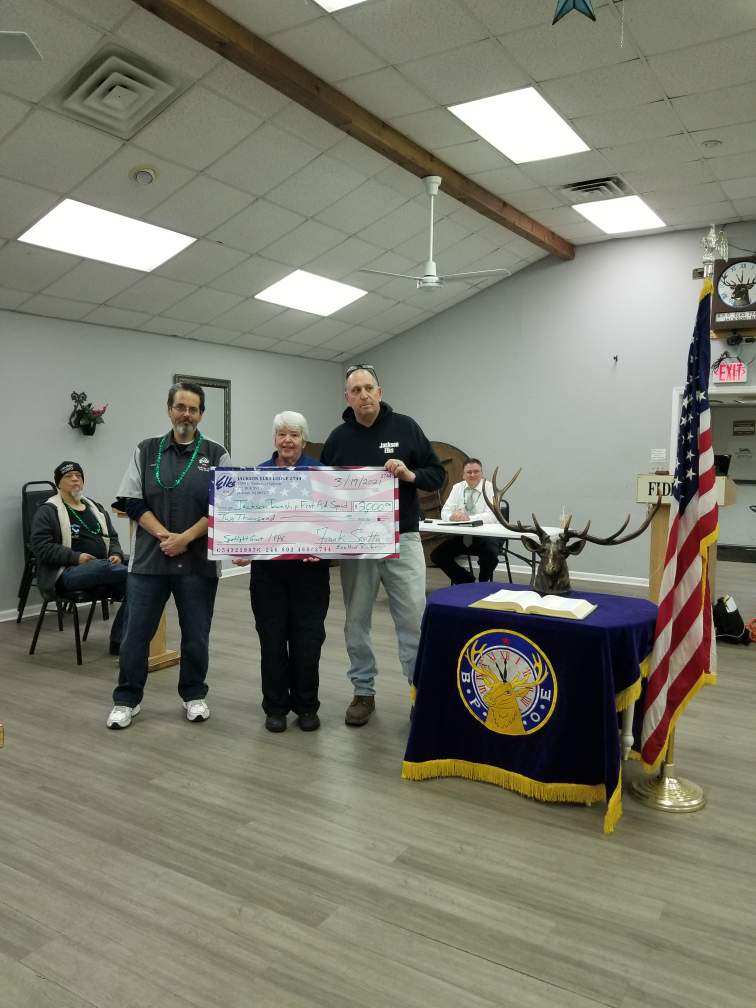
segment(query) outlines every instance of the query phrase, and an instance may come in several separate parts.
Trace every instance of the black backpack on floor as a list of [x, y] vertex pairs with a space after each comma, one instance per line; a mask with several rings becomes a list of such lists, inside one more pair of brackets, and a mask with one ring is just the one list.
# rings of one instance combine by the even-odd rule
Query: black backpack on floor
[[732, 596], [726, 595], [719, 598], [713, 608], [713, 618], [716, 638], [718, 642], [749, 645], [752, 639]]

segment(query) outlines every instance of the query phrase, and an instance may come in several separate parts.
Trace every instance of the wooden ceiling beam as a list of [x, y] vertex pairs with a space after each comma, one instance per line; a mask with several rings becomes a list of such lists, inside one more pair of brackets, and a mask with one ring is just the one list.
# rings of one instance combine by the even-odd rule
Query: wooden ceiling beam
[[442, 178], [441, 190], [479, 213], [563, 260], [574, 259], [575, 250], [572, 244], [542, 224], [507, 203], [453, 168], [247, 29], [205, 0], [133, 0], [140, 6], [219, 54], [403, 168], [421, 178], [435, 174]]

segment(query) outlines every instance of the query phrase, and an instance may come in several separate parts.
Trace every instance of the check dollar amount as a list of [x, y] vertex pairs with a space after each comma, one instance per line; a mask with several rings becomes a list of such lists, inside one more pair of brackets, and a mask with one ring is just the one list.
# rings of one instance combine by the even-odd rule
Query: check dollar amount
[[262, 559], [311, 556], [326, 558], [381, 558], [398, 555], [399, 549], [397, 482], [387, 470], [375, 468], [347, 469], [324, 467], [301, 469], [216, 469], [214, 473], [208, 535], [209, 556], [215, 560], [223, 556], [252, 556]]

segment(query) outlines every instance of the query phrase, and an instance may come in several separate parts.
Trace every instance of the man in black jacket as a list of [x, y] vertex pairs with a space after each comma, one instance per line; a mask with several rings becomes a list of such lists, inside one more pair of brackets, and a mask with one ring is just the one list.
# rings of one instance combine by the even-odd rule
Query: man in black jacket
[[[31, 548], [37, 560], [38, 585], [42, 596], [51, 600], [57, 592], [72, 592], [108, 587], [114, 600], [122, 600], [125, 595], [127, 572], [120, 543], [109, 516], [101, 504], [83, 497], [84, 477], [82, 466], [75, 461], [63, 461], [55, 469], [54, 480], [59, 492], [37, 508], [31, 528]], [[125, 607], [121, 605], [111, 627], [110, 651], [117, 655], [120, 644]]]
[[340, 573], [346, 611], [345, 637], [350, 663], [348, 674], [355, 693], [345, 713], [346, 725], [359, 726], [366, 724], [375, 708], [375, 678], [377, 667], [371, 640], [372, 611], [380, 582], [386, 591], [397, 635], [400, 661], [407, 680], [412, 682], [425, 602], [425, 560], [418, 530], [420, 514], [416, 489], [435, 490], [442, 486], [446, 474], [425, 434], [412, 418], [396, 413], [382, 399], [382, 391], [373, 366], [361, 364], [346, 369], [345, 396], [348, 406], [343, 415], [344, 423], [331, 432], [324, 446], [320, 461], [325, 465], [383, 467], [399, 480], [400, 557], [392, 559], [361, 559], [340, 561]]

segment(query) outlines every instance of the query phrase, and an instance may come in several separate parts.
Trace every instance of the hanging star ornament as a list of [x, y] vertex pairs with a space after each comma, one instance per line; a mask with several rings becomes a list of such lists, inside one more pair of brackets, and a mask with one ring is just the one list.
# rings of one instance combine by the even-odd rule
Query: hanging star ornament
[[596, 18], [595, 14], [592, 8], [591, 0], [559, 0], [553, 21], [552, 26], [562, 19], [565, 15], [574, 10], [583, 14], [595, 22]]

